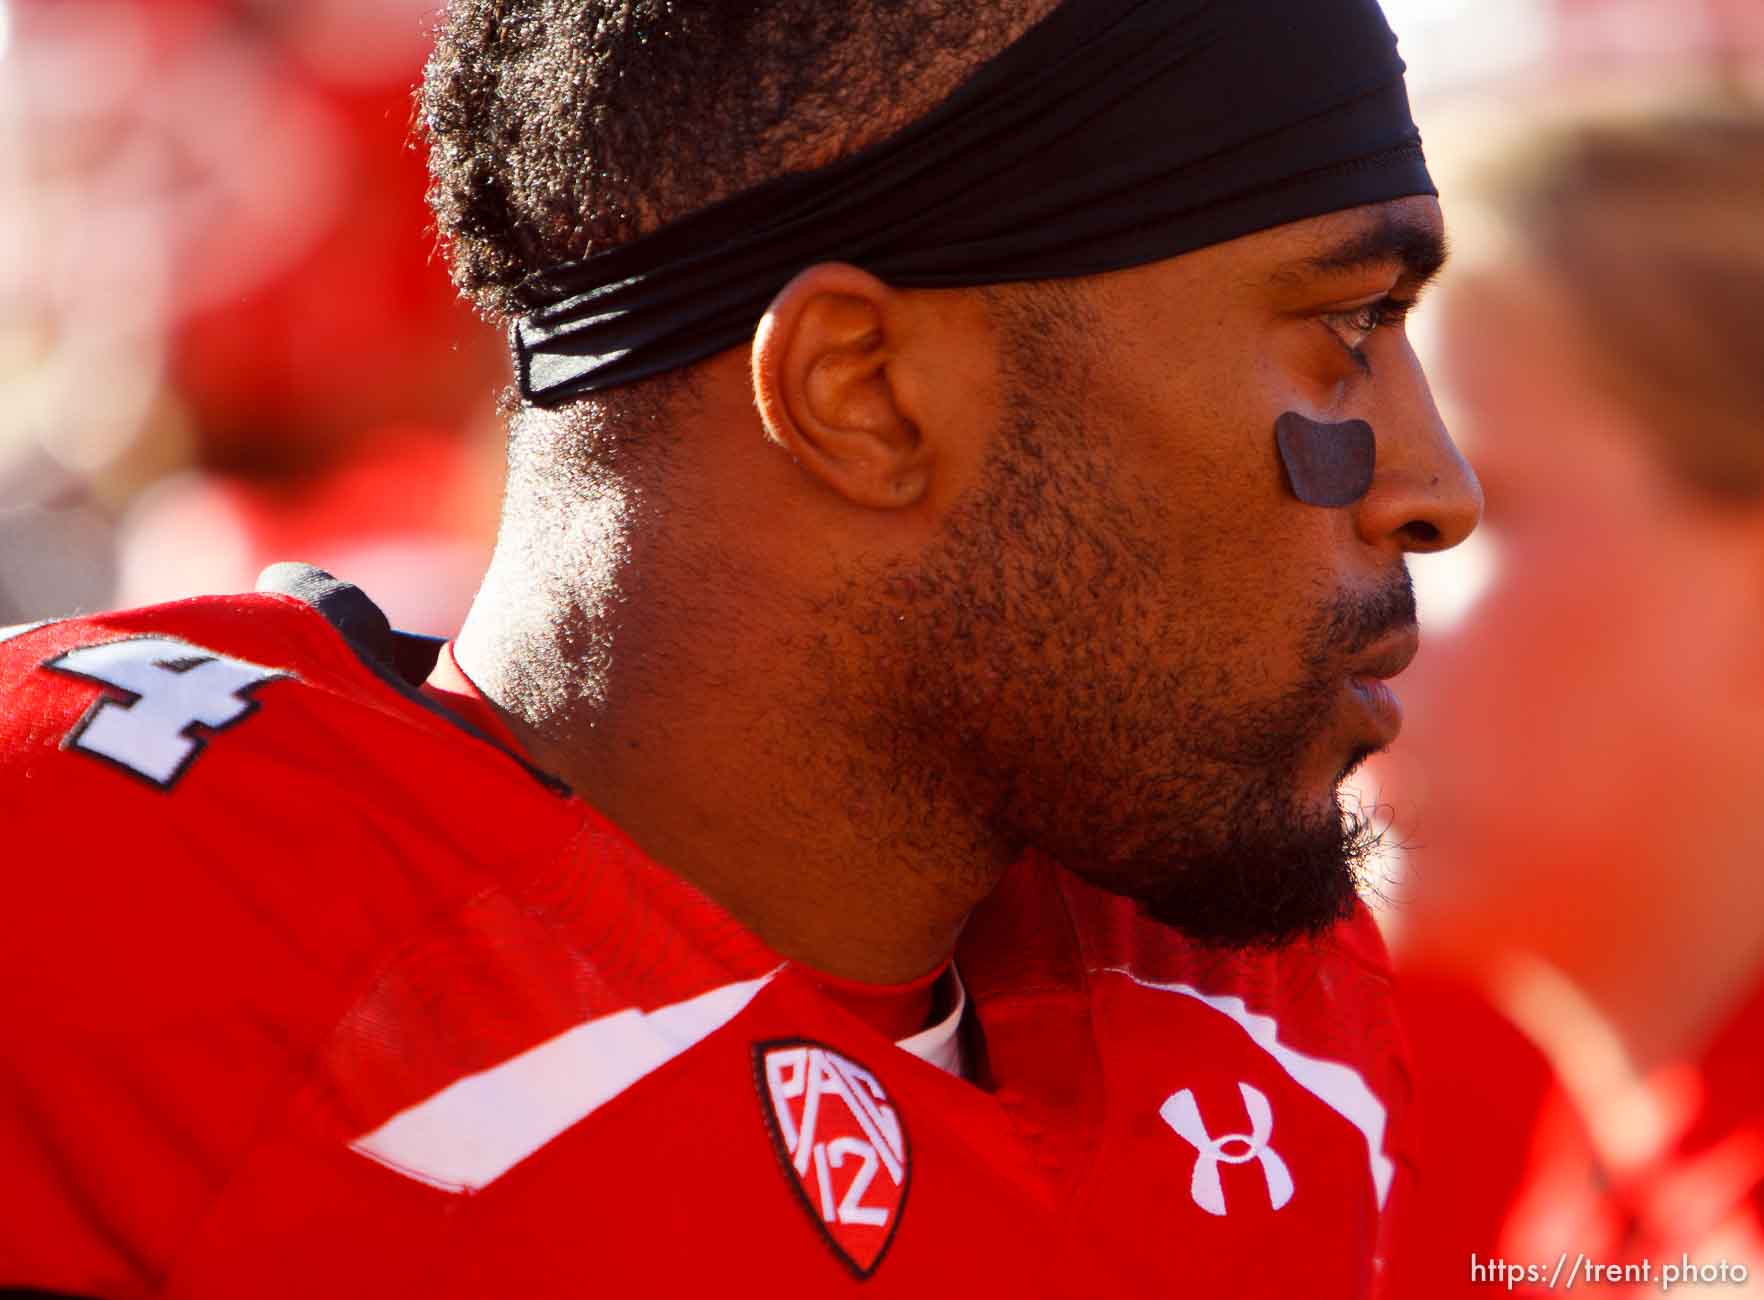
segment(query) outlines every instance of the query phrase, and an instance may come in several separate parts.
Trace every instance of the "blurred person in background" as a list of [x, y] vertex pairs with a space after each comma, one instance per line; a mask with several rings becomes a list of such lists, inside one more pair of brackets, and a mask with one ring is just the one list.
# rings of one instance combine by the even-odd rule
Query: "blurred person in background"
[[1764, 113], [1728, 103], [1629, 118], [1582, 116], [1530, 137], [1483, 177], [1489, 239], [1459, 238], [1460, 269], [1442, 291], [1440, 374], [1486, 491], [1492, 578], [1453, 633], [1433, 639], [1407, 684], [1412, 724], [1377, 774], [1409, 846], [1407, 878], [1394, 897], [1394, 936], [1427, 1133], [1418, 1216], [1395, 1265], [1398, 1297], [1486, 1293], [1470, 1258], [1543, 1265], [1651, 1261], [1655, 1290], [1663, 1262], [1744, 1265], [1764, 1288], [1764, 525]]

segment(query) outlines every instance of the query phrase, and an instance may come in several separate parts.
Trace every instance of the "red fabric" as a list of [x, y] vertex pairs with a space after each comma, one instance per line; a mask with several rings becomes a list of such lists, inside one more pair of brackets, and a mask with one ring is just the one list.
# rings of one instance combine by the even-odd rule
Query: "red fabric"
[[1666, 1070], [1655, 1082], [1656, 1092], [1678, 1098], [1677, 1111], [1690, 1117], [1659, 1160], [1616, 1185], [1612, 1198], [1622, 1210], [1629, 1230], [1631, 1251], [1658, 1259], [1673, 1251], [1705, 1256], [1716, 1241], [1726, 1250], [1743, 1249], [1754, 1272], [1764, 1271], [1764, 982], [1760, 982], [1689, 1069]]
[[[55, 625], [0, 641], [0, 789], [12, 872], [0, 943], [0, 1012], [9, 1039], [0, 1097], [0, 1282], [103, 1296], [511, 1295], [843, 1293], [910, 1295], [1353, 1297], [1376, 1292], [1381, 1232], [1410, 1177], [1404, 1074], [1378, 938], [1363, 913], [1329, 939], [1272, 953], [1201, 952], [1041, 860], [1026, 859], [970, 920], [955, 958], [971, 996], [974, 1083], [912, 1058], [685, 883], [647, 860], [616, 827], [363, 665], [318, 615], [285, 596], [206, 599]], [[257, 707], [220, 728], [190, 726], [205, 745], [167, 789], [82, 748], [82, 722], [128, 703], [118, 691], [43, 666], [69, 650], [147, 635], [199, 646], [177, 668], [194, 674], [217, 653], [284, 673], [245, 692]], [[807, 1132], [806, 1093], [788, 1094], [809, 1048], [850, 1066], [806, 1173], [792, 1168], [780, 1113]], [[874, 1159], [881, 1114], [897, 1115], [905, 1154], [900, 1184]], [[588, 1108], [521, 1147], [525, 1125], [562, 1107]], [[487, 1175], [441, 1176], [487, 1152], [504, 1162]], [[702, 1034], [682, 1017], [739, 995]], [[146, 704], [176, 723], [183, 705], [154, 686]]]
[[820, 971], [806, 972], [817, 989], [844, 1010], [862, 1020], [879, 1034], [893, 1041], [909, 1037], [928, 1027], [936, 1000], [936, 983], [951, 966], [947, 960], [916, 980], [892, 985], [874, 985], [840, 978]]
[[[1663, 1114], [1685, 1117], [1656, 1157], [1639, 1170], [1613, 1171], [1601, 1157], [1585, 1120], [1544, 1055], [1477, 991], [1446, 977], [1405, 973], [1398, 981], [1398, 1000], [1412, 1046], [1423, 1176], [1409, 1210], [1413, 1219], [1392, 1260], [1393, 1300], [1446, 1300], [1488, 1293], [1490, 1282], [1470, 1276], [1470, 1257], [1539, 1266], [1546, 1281], [1562, 1252], [1603, 1265], [1651, 1265], [1654, 1291], [1662, 1263], [1742, 1262], [1755, 1272], [1764, 1264], [1764, 984], [1759, 987], [1695, 1063], [1664, 1069], [1649, 1084]], [[1551, 1288], [1520, 1282], [1510, 1293], [1542, 1297]]]
[[465, 721], [517, 753], [521, 751], [521, 745], [507, 725], [458, 664], [452, 641], [443, 646], [433, 670], [422, 688], [423, 692], [453, 711]]
[[[918, 979], [894, 985], [874, 985], [843, 979], [820, 971], [808, 972], [820, 991], [881, 1034], [896, 1042], [925, 1029], [934, 1006], [936, 985], [951, 963], [945, 961]], [[520, 742], [459, 664], [451, 641], [442, 648], [435, 667], [422, 689], [471, 724], [515, 752], [521, 752]]]
[[[1391, 1295], [1399, 1300], [1437, 1300], [1486, 1294], [1489, 1283], [1471, 1280], [1469, 1265], [1472, 1253], [1481, 1261], [1501, 1257], [1503, 1228], [1508, 1211], [1526, 1183], [1533, 1139], [1554, 1086], [1553, 1073], [1543, 1055], [1477, 993], [1445, 979], [1404, 973], [1397, 981], [1398, 1005], [1404, 1021], [1415, 1078], [1419, 1142], [1417, 1191], [1409, 1206], [1410, 1220], [1393, 1250]], [[1576, 1140], [1586, 1150], [1584, 1131], [1562, 1137], [1563, 1149]]]

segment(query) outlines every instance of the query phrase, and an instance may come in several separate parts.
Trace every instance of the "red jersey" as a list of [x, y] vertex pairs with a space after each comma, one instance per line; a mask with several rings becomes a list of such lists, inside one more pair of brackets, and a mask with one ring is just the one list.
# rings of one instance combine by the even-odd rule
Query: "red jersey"
[[503, 744], [479, 701], [476, 728], [395, 672], [356, 593], [354, 642], [303, 601], [277, 594], [211, 598], [0, 633], [0, 794], [9, 872], [0, 957], [7, 1043], [0, 1103], [0, 1284], [109, 1296], [570, 1296], [617, 1293], [1340, 1297], [1373, 1293], [1383, 1230], [1407, 1180], [1403, 1075], [1383, 951], [1363, 912], [1324, 940], [1245, 954], [1200, 949], [1040, 858], [1025, 859], [969, 921], [954, 959], [967, 1004], [960, 1030], [967, 1078], [903, 1048], [693, 888], [644, 856], [620, 830]]
[[[1479, 991], [1450, 977], [1416, 972], [1399, 977], [1399, 1003], [1410, 1028], [1420, 1119], [1416, 1135], [1423, 1169], [1391, 1267], [1391, 1294], [1398, 1300], [1466, 1300], [1494, 1289], [1537, 1298], [1564, 1289], [1569, 1273], [1610, 1293], [1660, 1294], [1663, 1282], [1731, 1284], [1764, 1276], [1764, 986], [1758, 987], [1694, 1062], [1669, 1066], [1604, 1100], [1616, 1114], [1592, 1116], [1559, 1077], [1549, 1058]], [[1613, 1164], [1594, 1134], [1601, 1126], [1635, 1145], [1626, 1166]], [[1505, 1276], [1490, 1276], [1497, 1260]]]

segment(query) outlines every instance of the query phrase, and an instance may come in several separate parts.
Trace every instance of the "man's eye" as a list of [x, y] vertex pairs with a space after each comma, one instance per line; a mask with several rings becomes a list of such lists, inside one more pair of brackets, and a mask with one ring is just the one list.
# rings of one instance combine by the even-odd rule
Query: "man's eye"
[[1401, 322], [1414, 304], [1414, 300], [1387, 297], [1347, 311], [1326, 314], [1321, 318], [1342, 345], [1363, 369], [1370, 369], [1362, 350], [1365, 344], [1380, 328]]

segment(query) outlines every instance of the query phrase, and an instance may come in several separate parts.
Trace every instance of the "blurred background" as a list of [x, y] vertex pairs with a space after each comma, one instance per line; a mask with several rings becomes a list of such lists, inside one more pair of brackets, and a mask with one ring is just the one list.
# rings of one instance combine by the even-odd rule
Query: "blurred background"
[[[1485, 524], [1464, 548], [1411, 562], [1422, 613], [1423, 653], [1397, 686], [1409, 714], [1402, 739], [1356, 776], [1356, 793], [1388, 831], [1373, 900], [1395, 960], [1419, 1106], [1417, 1196], [1393, 1231], [1388, 1292], [1401, 1300], [1557, 1292], [1549, 1280], [1581, 1263], [1580, 1285], [1614, 1293], [1764, 1295], [1764, 0], [1384, 0], [1411, 66], [1413, 96], [1452, 235], [1455, 258], [1411, 326], [1444, 417], [1485, 485]], [[1493, 1261], [1542, 1271], [1517, 1285], [1488, 1269]]]
[[213, 591], [247, 590], [270, 559], [302, 558], [352, 576], [411, 630], [450, 632], [465, 609], [492, 536], [501, 462], [492, 406], [504, 369], [499, 342], [455, 301], [428, 229], [422, 157], [409, 143], [411, 102], [435, 5], [422, 0], [0, 0], [0, 624]]
[[[1396, 1238], [1391, 1293], [1420, 1300], [1486, 1291], [1469, 1258], [1554, 1263], [1561, 1249], [1605, 1263], [1728, 1263], [1721, 1294], [1764, 1293], [1764, 126], [1764, 0], [1383, 0], [1410, 65], [1410, 88], [1456, 244], [1454, 264], [1412, 324], [1447, 420], [1485, 480], [1488, 523], [1467, 547], [1414, 563], [1427, 648], [1400, 686], [1411, 716], [1402, 742], [1358, 776], [1356, 793], [1390, 830], [1373, 889], [1399, 968], [1423, 1114], [1421, 1196]], [[466, 609], [493, 536], [502, 462], [494, 400], [507, 378], [502, 341], [455, 302], [430, 233], [409, 110], [435, 0], [0, 0], [0, 625], [249, 586], [271, 560], [306, 559], [360, 584], [406, 629], [448, 635]]]

